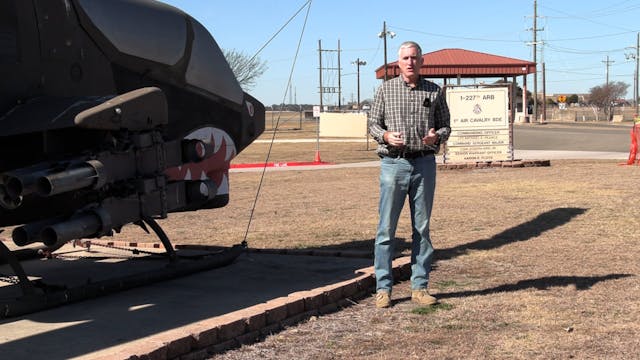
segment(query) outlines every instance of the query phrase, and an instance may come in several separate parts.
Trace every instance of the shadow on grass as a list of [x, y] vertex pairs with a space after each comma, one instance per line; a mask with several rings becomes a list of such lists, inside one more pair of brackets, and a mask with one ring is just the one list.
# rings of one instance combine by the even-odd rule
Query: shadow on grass
[[491, 288], [480, 290], [475, 290], [446, 293], [437, 294], [438, 299], [466, 297], [480, 295], [487, 295], [495, 293], [520, 291], [528, 289], [547, 290], [552, 287], [565, 287], [573, 285], [578, 290], [587, 290], [597, 283], [604, 281], [612, 280], [634, 276], [631, 274], [608, 274], [610, 275], [585, 277], [583, 276], [551, 276], [534, 279], [522, 280], [512, 284], [506, 284]]
[[512, 243], [529, 240], [538, 236], [547, 231], [563, 225], [571, 221], [573, 218], [586, 212], [588, 209], [568, 207], [570, 208], [557, 208], [541, 214], [532, 220], [506, 230], [490, 238], [478, 240], [473, 242], [446, 249], [437, 249], [435, 253], [435, 260], [445, 260], [454, 258], [458, 256], [466, 254], [469, 250], [488, 250], [498, 248]]
[[[506, 230], [487, 239], [483, 239], [449, 248], [443, 249], [436, 249], [434, 255], [435, 261], [452, 259], [458, 256], [466, 254], [469, 250], [489, 250], [501, 247], [512, 243], [529, 240], [538, 236], [544, 232], [558, 227], [570, 222], [573, 218], [586, 212], [588, 209], [568, 207], [570, 208], [557, 208], [538, 215], [536, 218]], [[334, 250], [351, 250], [370, 251], [372, 257], [375, 239], [368, 239], [311, 249]], [[396, 238], [395, 245], [395, 249], [398, 257], [402, 251], [411, 250], [411, 239], [400, 238]]]

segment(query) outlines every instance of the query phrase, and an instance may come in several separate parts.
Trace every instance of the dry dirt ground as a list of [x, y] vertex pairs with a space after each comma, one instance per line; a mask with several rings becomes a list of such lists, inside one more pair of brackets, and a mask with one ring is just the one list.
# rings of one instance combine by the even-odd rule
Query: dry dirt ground
[[[258, 343], [220, 354], [220, 359], [421, 359], [486, 359], [634, 359], [640, 355], [640, 246], [640, 166], [618, 166], [618, 161], [554, 160], [549, 167], [439, 170], [431, 230], [436, 255], [429, 289], [441, 300], [439, 306], [420, 308], [410, 303], [408, 282], [397, 283], [393, 292], [394, 305], [388, 309], [375, 309], [372, 297], [353, 299], [353, 305], [334, 313], [313, 318], [269, 336]], [[174, 242], [231, 245], [246, 239], [251, 248], [343, 248], [373, 251], [373, 237], [377, 220], [378, 167], [299, 171], [266, 171], [253, 211], [261, 172], [231, 172], [231, 202], [226, 208], [172, 215], [161, 223]], [[374, 152], [363, 150], [366, 144], [321, 144], [321, 153], [326, 161], [339, 162], [376, 160]], [[315, 145], [273, 144], [272, 153], [280, 160], [312, 160]], [[406, 206], [398, 230], [398, 252], [406, 253], [411, 230]], [[252, 162], [265, 153], [265, 144], [253, 144], [239, 156], [237, 162]], [[126, 230], [123, 238], [138, 238], [137, 230]], [[313, 137], [303, 131], [293, 137]]]

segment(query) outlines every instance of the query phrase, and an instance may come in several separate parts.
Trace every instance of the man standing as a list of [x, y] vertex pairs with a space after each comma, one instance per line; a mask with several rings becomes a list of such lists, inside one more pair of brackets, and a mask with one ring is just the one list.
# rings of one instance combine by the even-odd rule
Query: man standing
[[400, 214], [407, 195], [409, 199], [412, 228], [411, 277], [412, 301], [422, 305], [436, 304], [437, 300], [427, 292], [433, 252], [429, 231], [429, 225], [435, 188], [436, 168], [435, 155], [438, 151], [441, 143], [448, 139], [450, 132], [450, 115], [443, 92], [439, 86], [421, 77], [419, 73], [423, 62], [421, 48], [417, 43], [410, 41], [402, 43], [398, 49], [400, 76], [387, 81], [377, 90], [368, 122], [369, 132], [378, 143], [377, 153], [381, 159], [380, 180], [379, 221], [375, 241], [376, 306], [382, 308], [391, 306], [392, 270], [395, 235]]

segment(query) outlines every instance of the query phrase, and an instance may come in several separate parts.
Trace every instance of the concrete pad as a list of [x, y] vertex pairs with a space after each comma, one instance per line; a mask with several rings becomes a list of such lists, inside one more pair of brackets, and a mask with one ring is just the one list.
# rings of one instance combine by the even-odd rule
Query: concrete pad
[[[4, 359], [36, 358], [59, 359], [106, 359], [156, 355], [160, 358], [170, 358], [188, 353], [206, 353], [209, 349], [236, 344], [242, 337], [257, 334], [256, 327], [278, 329], [283, 318], [310, 316], [318, 311], [297, 305], [314, 303], [323, 306], [343, 293], [340, 287], [336, 290], [330, 285], [350, 283], [371, 285], [371, 258], [285, 255], [248, 252], [243, 254], [231, 265], [181, 278], [23, 316], [0, 321], [0, 354]], [[98, 263], [101, 271], [112, 271], [103, 263]], [[63, 264], [73, 270], [74, 263]], [[127, 266], [122, 262], [108, 265]], [[363, 273], [355, 273], [364, 268], [369, 268]], [[372, 290], [361, 288], [364, 292]]]

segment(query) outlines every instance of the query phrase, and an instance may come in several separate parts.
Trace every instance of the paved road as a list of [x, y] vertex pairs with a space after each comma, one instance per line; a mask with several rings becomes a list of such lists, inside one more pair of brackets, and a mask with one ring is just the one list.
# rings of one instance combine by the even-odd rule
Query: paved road
[[[521, 124], [514, 125], [514, 149], [527, 150], [579, 151], [612, 152], [629, 152], [631, 123], [621, 123], [617, 124], [607, 123], [588, 123], [576, 122], [574, 123]], [[328, 139], [320, 138], [319, 142], [365, 142], [365, 139]], [[307, 138], [305, 139], [277, 139], [273, 142], [317, 142], [316, 138]], [[256, 143], [267, 143], [272, 140], [257, 140]]]
[[590, 123], [555, 123], [543, 125], [534, 124], [514, 125], [514, 148], [521, 150], [547, 150], [611, 152], [629, 152], [631, 124], [623, 123], [619, 125]]
[[[514, 125], [514, 158], [527, 160], [590, 159], [624, 160], [628, 158], [630, 142], [630, 135], [631, 123], [590, 123], [577, 122], [573, 123], [519, 124]], [[379, 166], [379, 160], [349, 164], [296, 166], [268, 167], [267, 171], [296, 170], [320, 170], [330, 168]], [[366, 141], [365, 139], [320, 139], [321, 142], [343, 142]], [[261, 171], [262, 166], [255, 168], [236, 168], [230, 170], [233, 172], [240, 172]], [[318, 139], [293, 139], [283, 140], [279, 139], [274, 142], [314, 142]], [[257, 142], [268, 142], [271, 140], [258, 140]], [[441, 156], [436, 159], [441, 160]]]

